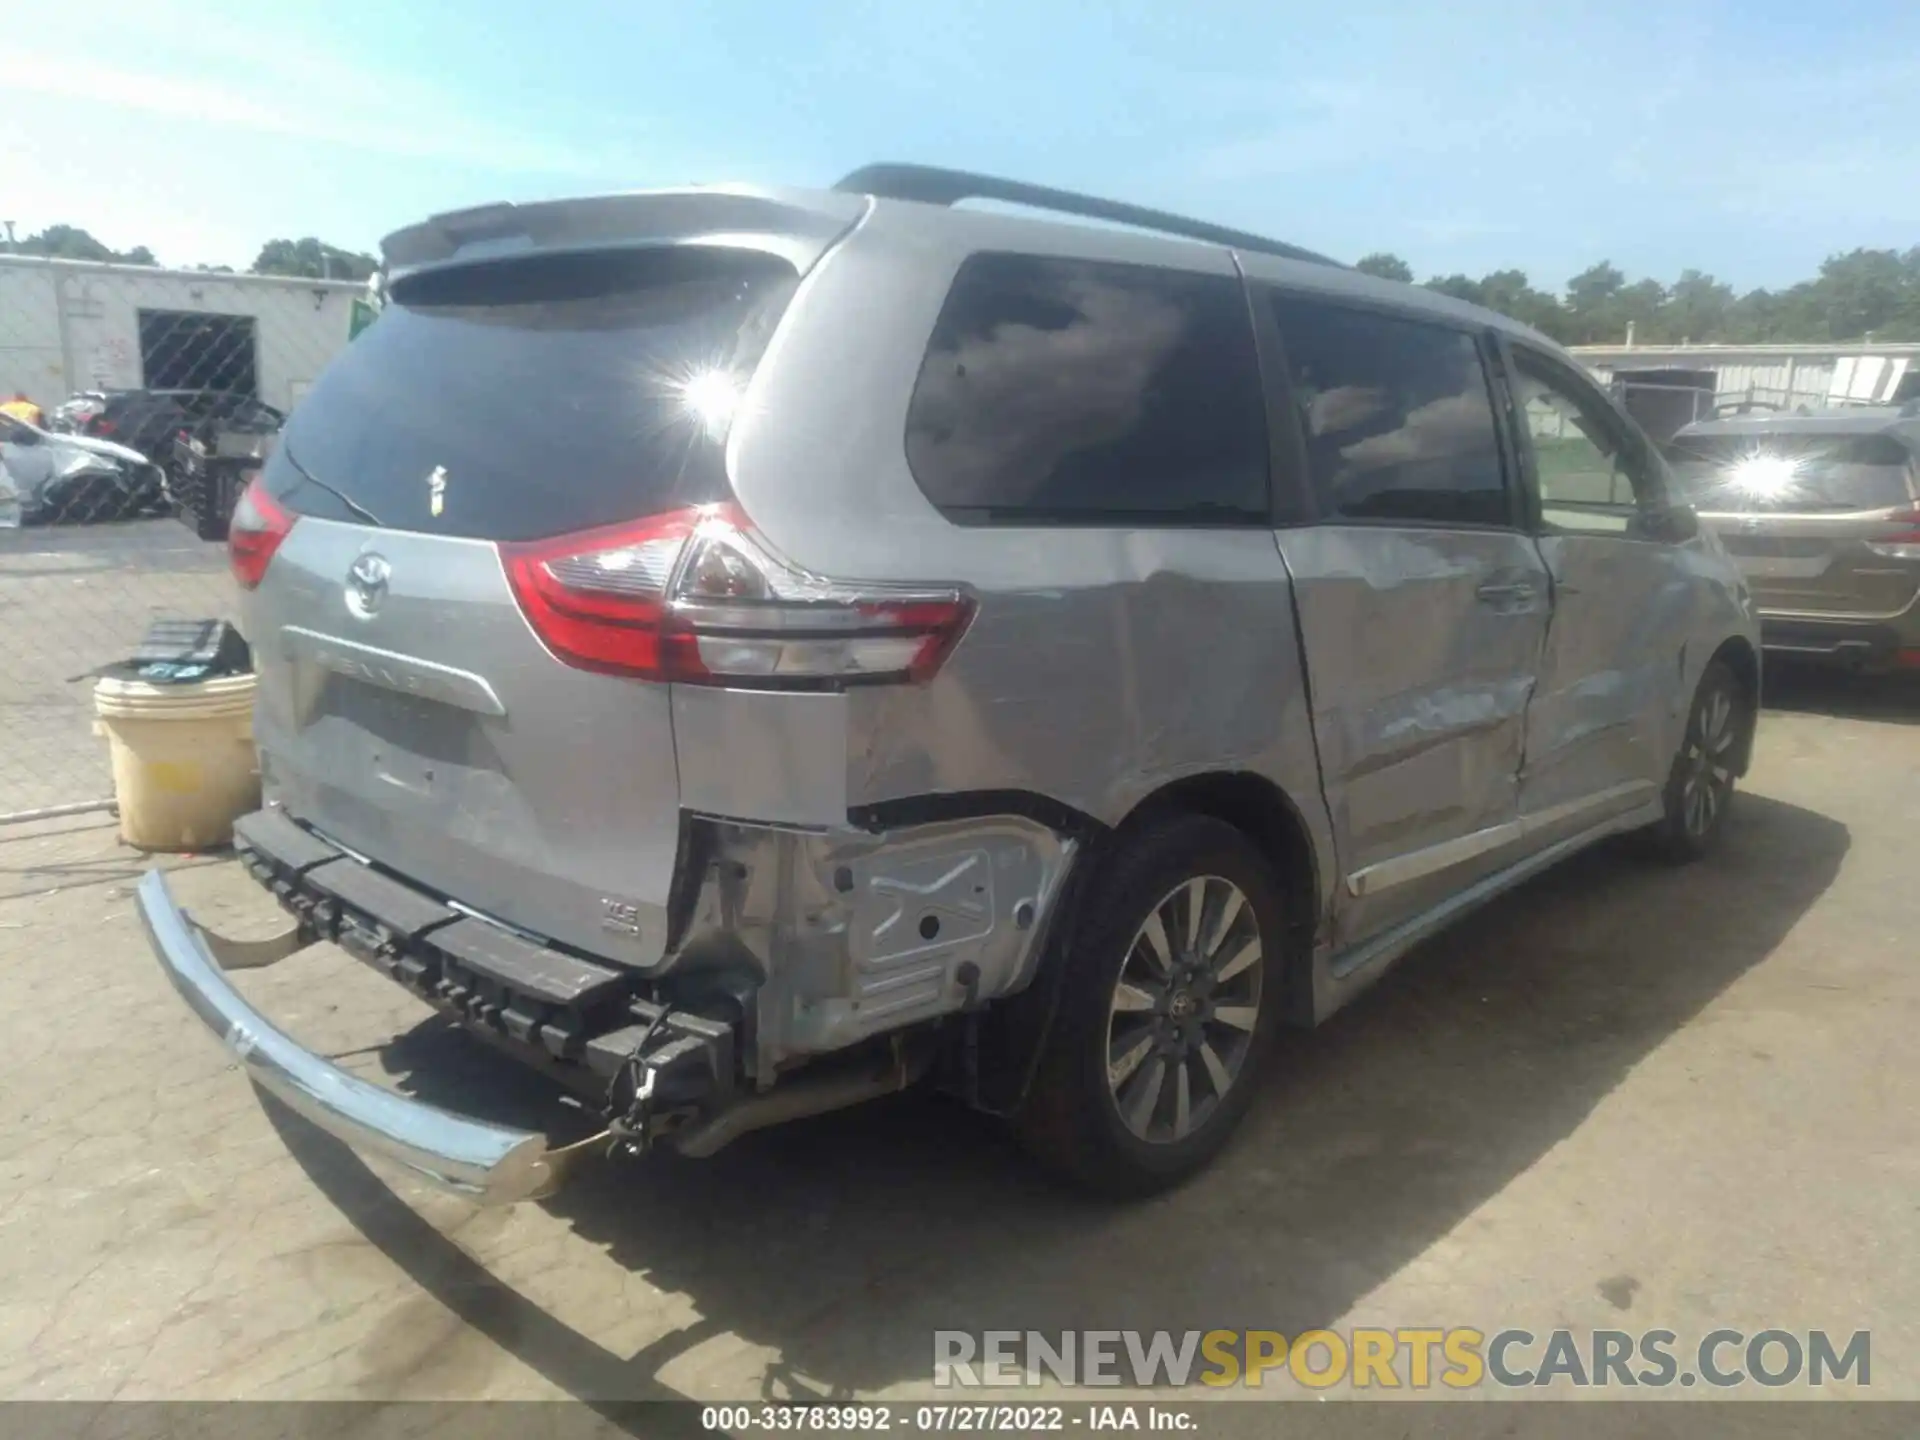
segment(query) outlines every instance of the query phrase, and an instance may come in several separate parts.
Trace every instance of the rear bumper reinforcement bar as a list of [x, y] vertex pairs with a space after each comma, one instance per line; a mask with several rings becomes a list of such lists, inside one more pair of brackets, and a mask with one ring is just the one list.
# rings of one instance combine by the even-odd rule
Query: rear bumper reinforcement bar
[[463, 1117], [381, 1088], [345, 1072], [298, 1045], [247, 1003], [224, 977], [221, 952], [233, 968], [257, 967], [283, 957], [301, 946], [298, 934], [243, 950], [202, 929], [172, 898], [165, 876], [156, 869], [139, 881], [137, 899], [142, 922], [162, 968], [188, 1005], [255, 1082], [326, 1133], [355, 1149], [394, 1161], [441, 1188], [478, 1204], [506, 1204], [551, 1193], [564, 1177], [565, 1161], [602, 1138], [551, 1151], [544, 1136]]

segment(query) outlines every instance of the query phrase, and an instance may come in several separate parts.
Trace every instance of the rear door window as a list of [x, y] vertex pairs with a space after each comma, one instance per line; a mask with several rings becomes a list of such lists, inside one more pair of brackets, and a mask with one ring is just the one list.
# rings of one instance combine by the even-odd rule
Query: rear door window
[[1138, 266], [992, 253], [972, 256], [961, 267], [935, 327], [908, 410], [907, 460], [922, 491], [948, 517], [961, 523], [1203, 525], [1268, 523], [1268, 443], [1252, 326], [1243, 288], [1237, 279]]
[[1700, 511], [1725, 513], [1843, 513], [1902, 507], [1912, 502], [1910, 455], [1900, 441], [1889, 436], [1750, 436], [1676, 437], [1669, 448], [1672, 466], [1688, 496]]
[[[787, 262], [750, 252], [673, 247], [581, 255], [547, 255], [418, 274], [395, 281], [384, 311], [327, 368], [286, 424], [283, 449], [293, 464], [271, 471], [276, 489], [298, 490], [301, 472], [384, 527], [486, 539], [527, 540], [610, 524], [725, 496], [723, 446], [728, 419], [798, 281]], [[293, 503], [326, 514], [331, 497], [308, 488]]]
[[1322, 520], [1427, 525], [1509, 526], [1515, 522], [1486, 371], [1475, 338], [1466, 331], [1275, 291], [1269, 298], [1286, 351], [1292, 395], [1306, 445], [1309, 470]]

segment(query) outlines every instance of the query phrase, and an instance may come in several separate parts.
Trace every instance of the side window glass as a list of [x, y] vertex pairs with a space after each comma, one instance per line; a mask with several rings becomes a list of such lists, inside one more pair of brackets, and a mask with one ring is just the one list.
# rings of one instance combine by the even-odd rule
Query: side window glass
[[1474, 337], [1458, 330], [1277, 292], [1270, 303], [1287, 353], [1292, 392], [1306, 441], [1309, 471], [1324, 519], [1428, 525], [1506, 526], [1514, 523], [1487, 378]]
[[1660, 509], [1665, 500], [1657, 477], [1644, 460], [1622, 447], [1616, 426], [1597, 398], [1579, 395], [1571, 384], [1523, 350], [1515, 350], [1515, 401], [1532, 449], [1544, 527], [1553, 532], [1624, 536], [1637, 531], [1637, 522]]
[[915, 479], [930, 501], [951, 518], [972, 524], [1268, 524], [1266, 417], [1251, 320], [1241, 283], [1231, 278], [1141, 266], [984, 252], [967, 259], [958, 273], [925, 353], [907, 417], [905, 451]]

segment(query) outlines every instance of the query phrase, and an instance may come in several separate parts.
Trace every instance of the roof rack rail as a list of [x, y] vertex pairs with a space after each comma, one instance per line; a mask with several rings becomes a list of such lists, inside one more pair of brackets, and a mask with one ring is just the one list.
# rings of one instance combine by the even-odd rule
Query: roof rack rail
[[986, 199], [1101, 220], [1234, 248], [1343, 268], [1338, 261], [1283, 242], [1166, 212], [1053, 188], [952, 169], [901, 163], [882, 163], [865, 166], [845, 176], [833, 187], [836, 191], [871, 194], [883, 198], [950, 206], [967, 199]]

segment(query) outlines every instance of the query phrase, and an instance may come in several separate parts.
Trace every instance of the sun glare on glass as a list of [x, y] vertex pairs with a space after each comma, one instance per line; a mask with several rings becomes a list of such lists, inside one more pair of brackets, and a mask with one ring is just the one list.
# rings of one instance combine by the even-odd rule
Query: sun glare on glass
[[739, 406], [742, 392], [738, 377], [724, 370], [706, 370], [695, 374], [679, 383], [680, 404], [688, 415], [702, 426], [711, 436], [723, 435]]
[[1744, 458], [1733, 467], [1729, 476], [1730, 487], [1744, 496], [1761, 500], [1782, 498], [1794, 488], [1800, 468], [1799, 461], [1780, 455], [1754, 454]]

